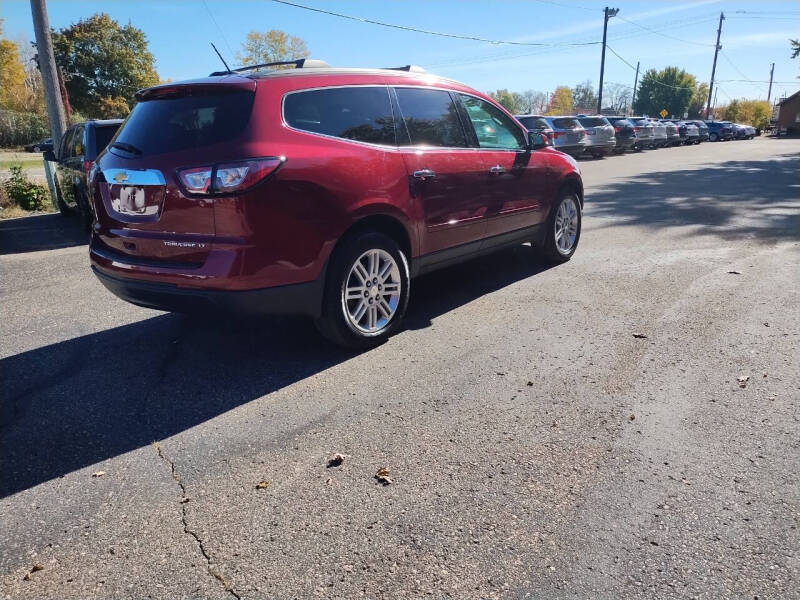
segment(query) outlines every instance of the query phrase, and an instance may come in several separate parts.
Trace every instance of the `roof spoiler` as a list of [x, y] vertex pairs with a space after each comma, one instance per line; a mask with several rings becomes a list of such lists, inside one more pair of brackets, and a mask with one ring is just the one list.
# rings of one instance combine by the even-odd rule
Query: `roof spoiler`
[[331, 66], [323, 60], [303, 58], [294, 60], [271, 62], [244, 66], [230, 71], [220, 71], [212, 72], [209, 77], [229, 75], [233, 73], [240, 73], [267, 67], [294, 65], [295, 69], [308, 68], [328, 68]]
[[385, 70], [391, 70], [411, 72], [422, 73], [427, 73], [426, 69], [417, 65], [410, 64], [405, 66], [397, 67], [390, 67]]

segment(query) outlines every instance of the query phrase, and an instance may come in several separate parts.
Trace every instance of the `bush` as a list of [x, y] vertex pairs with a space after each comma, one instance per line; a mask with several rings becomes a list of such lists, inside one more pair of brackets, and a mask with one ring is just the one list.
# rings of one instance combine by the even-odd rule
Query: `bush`
[[0, 110], [0, 147], [7, 147], [23, 145], [49, 137], [50, 133], [49, 125], [46, 117], [33, 113], [22, 113], [4, 110]]
[[41, 210], [46, 210], [49, 206], [49, 192], [48, 188], [42, 185], [29, 181], [24, 172], [21, 164], [11, 164], [10, 169], [11, 175], [9, 179], [3, 182], [2, 187], [6, 202], [10, 201], [16, 204], [21, 208], [28, 211]]

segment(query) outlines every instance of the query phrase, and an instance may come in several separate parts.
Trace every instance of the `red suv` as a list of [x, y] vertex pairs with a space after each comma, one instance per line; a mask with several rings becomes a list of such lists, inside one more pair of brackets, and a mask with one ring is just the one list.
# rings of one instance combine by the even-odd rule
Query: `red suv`
[[137, 92], [138, 103], [92, 171], [92, 202], [95, 212], [90, 252], [93, 271], [112, 293], [139, 306], [186, 312], [205, 307], [275, 314], [302, 314], [314, 317], [321, 333], [341, 345], [361, 347], [378, 344], [399, 328], [408, 302], [411, 277], [507, 246], [531, 241], [550, 262], [569, 261], [580, 238], [584, 186], [575, 160], [549, 147], [539, 134], [529, 134], [510, 114], [486, 96], [462, 84], [431, 75], [413, 66], [400, 69], [337, 69], [318, 61], [300, 60], [290, 69], [255, 71], [250, 68], [213, 74], [207, 78], [157, 86]]

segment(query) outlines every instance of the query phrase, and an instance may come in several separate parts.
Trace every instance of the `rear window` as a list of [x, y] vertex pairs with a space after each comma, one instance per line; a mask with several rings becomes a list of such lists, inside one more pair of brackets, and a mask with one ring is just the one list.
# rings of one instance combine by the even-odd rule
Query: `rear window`
[[[459, 118], [457, 109], [449, 93], [445, 91], [420, 88], [395, 88], [399, 105], [410, 139], [410, 144], [415, 145], [441, 147], [467, 147], [466, 137]], [[399, 145], [409, 145], [407, 141]]]
[[304, 131], [369, 143], [395, 146], [395, 130], [388, 88], [381, 86], [320, 89], [289, 94], [284, 98], [284, 119], [290, 126]]
[[113, 125], [109, 126], [95, 127], [95, 148], [98, 156], [107, 146], [119, 128], [119, 125]]
[[517, 117], [518, 121], [529, 130], [538, 129], [549, 129], [550, 127], [546, 120], [542, 118], [538, 117]]
[[583, 128], [579, 121], [575, 118], [557, 118], [553, 120], [553, 124], [554, 128], [571, 130]]
[[596, 127], [608, 125], [610, 124], [605, 117], [583, 117], [579, 118], [579, 122], [585, 127]]
[[139, 102], [123, 124], [119, 133], [114, 140], [114, 144], [123, 144], [137, 155], [150, 155], [183, 150], [190, 148], [215, 144], [233, 139], [243, 131], [250, 119], [255, 93], [237, 91], [215, 95], [203, 95], [156, 99]]

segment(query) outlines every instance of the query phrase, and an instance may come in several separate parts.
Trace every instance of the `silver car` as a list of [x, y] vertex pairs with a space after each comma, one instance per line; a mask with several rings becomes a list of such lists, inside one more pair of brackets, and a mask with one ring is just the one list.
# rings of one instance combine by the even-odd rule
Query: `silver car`
[[587, 146], [586, 136], [586, 131], [575, 116], [571, 116], [515, 115], [524, 125], [526, 117], [532, 117], [544, 120], [549, 126], [552, 131], [551, 138], [555, 149], [573, 156], [577, 157], [583, 154]]
[[681, 139], [679, 128], [674, 122], [668, 121], [662, 121], [665, 127], [667, 137], [665, 146], [669, 146], [680, 145]]
[[592, 116], [578, 115], [578, 120], [586, 131], [586, 145], [585, 152], [592, 155], [595, 158], [600, 158], [614, 151], [616, 147], [616, 142], [614, 126], [610, 123], [606, 117], [598, 115]]
[[628, 119], [633, 122], [637, 138], [637, 140], [634, 146], [634, 150], [641, 151], [642, 149], [651, 147], [654, 142], [655, 135], [654, 132], [654, 127], [647, 117], [632, 117]]
[[664, 148], [667, 144], [667, 128], [665, 123], [651, 119], [650, 121], [654, 128], [654, 139], [651, 148]]
[[686, 126], [686, 137], [685, 144], [687, 145], [700, 144], [700, 130], [695, 124], [688, 121], [682, 121], [681, 124]]

